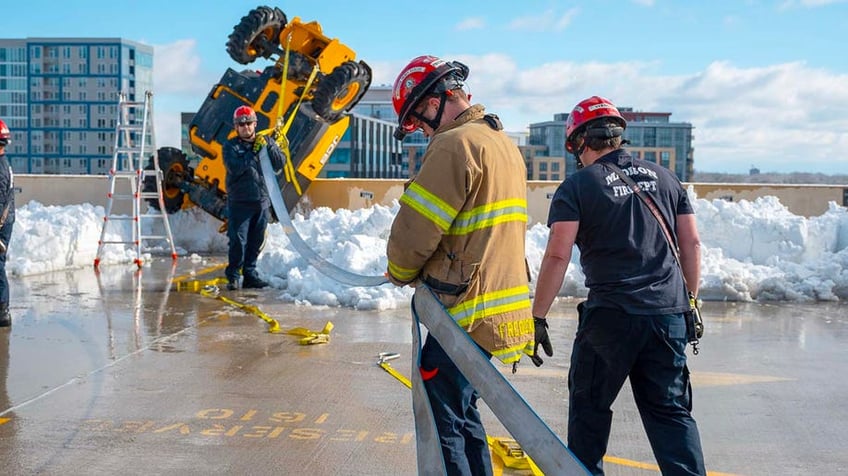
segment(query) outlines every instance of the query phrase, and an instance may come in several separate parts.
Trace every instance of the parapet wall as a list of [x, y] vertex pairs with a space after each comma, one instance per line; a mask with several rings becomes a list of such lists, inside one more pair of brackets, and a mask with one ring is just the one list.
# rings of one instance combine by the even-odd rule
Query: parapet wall
[[[707, 183], [691, 183], [698, 197], [706, 199], [721, 199], [733, 201], [747, 200], [751, 201], [763, 196], [775, 196], [793, 213], [807, 217], [820, 215], [827, 210], [829, 202], [848, 207], [848, 185], [727, 184]], [[73, 205], [87, 203], [106, 207], [109, 182], [107, 176], [15, 174], [16, 204], [19, 207], [33, 200], [45, 205]], [[403, 193], [404, 180], [358, 179], [317, 179], [310, 187], [302, 204], [304, 210], [319, 207], [358, 209], [378, 204], [389, 206]], [[528, 201], [531, 223], [546, 222], [550, 200], [559, 183], [550, 181], [530, 181], [528, 185]], [[113, 201], [112, 213], [130, 215], [132, 211], [130, 200], [117, 200]], [[129, 180], [119, 178], [116, 182], [115, 194], [129, 194]]]

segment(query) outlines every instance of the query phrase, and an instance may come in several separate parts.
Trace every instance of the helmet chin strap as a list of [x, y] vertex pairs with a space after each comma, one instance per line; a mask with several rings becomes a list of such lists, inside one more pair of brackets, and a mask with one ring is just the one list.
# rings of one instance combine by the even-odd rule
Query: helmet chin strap
[[583, 169], [584, 165], [580, 157], [584, 152], [586, 148], [586, 143], [585, 139], [581, 141], [581, 145], [575, 149], [574, 153], [577, 163], [577, 170]]
[[439, 107], [435, 116], [433, 119], [428, 119], [422, 114], [417, 113], [414, 110], [410, 112], [410, 115], [416, 118], [430, 127], [431, 129], [436, 130], [441, 125], [441, 121], [445, 106], [446, 101], [448, 95], [452, 95], [450, 91], [444, 91], [439, 94], [440, 103]]

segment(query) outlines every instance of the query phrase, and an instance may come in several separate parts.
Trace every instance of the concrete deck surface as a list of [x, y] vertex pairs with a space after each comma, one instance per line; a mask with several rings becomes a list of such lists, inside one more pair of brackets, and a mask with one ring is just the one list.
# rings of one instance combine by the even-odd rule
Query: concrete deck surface
[[[415, 451], [410, 391], [376, 364], [378, 352], [397, 352], [402, 357], [390, 363], [399, 373], [409, 376], [411, 339], [408, 308], [378, 313], [280, 303], [280, 290], [240, 291], [224, 295], [259, 307], [285, 330], [298, 326], [320, 331], [329, 320], [335, 325], [328, 344], [300, 345], [296, 336], [268, 332], [268, 323], [227, 303], [189, 291], [174, 291], [172, 279], [225, 262], [223, 257], [211, 257], [203, 264], [180, 258], [173, 269], [170, 259], [156, 259], [138, 274], [134, 267], [104, 265], [99, 274], [89, 269], [11, 279], [13, 327], [0, 333], [0, 473], [9, 475], [218, 474], [415, 475]], [[831, 475], [848, 473], [848, 382], [848, 307], [844, 304], [810, 304], [704, 303], [707, 330], [698, 356], [689, 356], [695, 395], [694, 408], [711, 474], [762, 475]], [[527, 360], [510, 380], [551, 427], [565, 439], [567, 404], [566, 380], [571, 343], [576, 327], [576, 302], [559, 301], [550, 316], [555, 356], [538, 369]], [[611, 475], [649, 475], [658, 473], [628, 387], [617, 400], [606, 472]], [[485, 405], [482, 409], [490, 436], [509, 437]], [[525, 470], [503, 468], [496, 462], [498, 474], [530, 474]]]

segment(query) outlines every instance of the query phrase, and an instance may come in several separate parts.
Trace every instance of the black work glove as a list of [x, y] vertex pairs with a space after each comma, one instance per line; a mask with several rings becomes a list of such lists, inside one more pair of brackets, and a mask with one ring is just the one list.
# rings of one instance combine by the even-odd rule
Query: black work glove
[[531, 359], [535, 366], [540, 367], [544, 362], [539, 353], [539, 346], [541, 345], [547, 356], [551, 357], [553, 353], [552, 345], [547, 331], [548, 325], [546, 319], [542, 318], [534, 317], [535, 339], [534, 354]]

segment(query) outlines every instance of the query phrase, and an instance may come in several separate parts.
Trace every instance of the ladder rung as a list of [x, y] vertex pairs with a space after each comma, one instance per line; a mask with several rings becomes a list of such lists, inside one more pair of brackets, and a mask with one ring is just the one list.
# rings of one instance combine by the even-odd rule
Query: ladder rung
[[107, 241], [101, 241], [100, 244], [134, 244], [137, 242], [133, 241], [115, 241], [109, 240]]
[[167, 236], [163, 235], [145, 235], [140, 237], [142, 238], [140, 239], [154, 239], [165, 240], [170, 242], [170, 240]]
[[166, 214], [142, 214], [138, 216], [141, 218], [158, 218], [162, 219], [166, 218]]
[[140, 194], [141, 198], [157, 198], [158, 200], [159, 195], [157, 192], [141, 192]]

